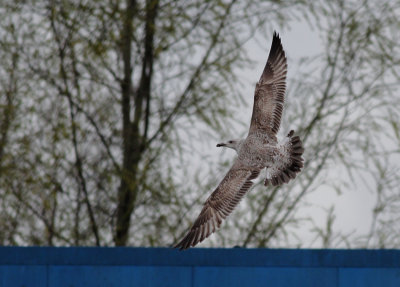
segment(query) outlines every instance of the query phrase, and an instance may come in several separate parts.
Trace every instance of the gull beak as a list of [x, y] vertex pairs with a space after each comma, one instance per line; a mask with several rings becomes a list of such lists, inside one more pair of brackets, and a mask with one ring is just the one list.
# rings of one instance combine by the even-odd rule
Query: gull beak
[[215, 146], [217, 147], [223, 147], [227, 145], [224, 143], [220, 143]]

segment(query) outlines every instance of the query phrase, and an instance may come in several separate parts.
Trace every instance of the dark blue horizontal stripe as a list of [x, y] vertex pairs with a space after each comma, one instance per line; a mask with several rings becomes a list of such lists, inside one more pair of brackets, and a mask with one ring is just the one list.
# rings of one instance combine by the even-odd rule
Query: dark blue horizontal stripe
[[242, 249], [238, 248], [230, 249], [209, 249], [197, 248], [183, 251], [167, 248], [108, 248], [86, 247], [0, 247], [0, 265], [110, 265], [164, 266], [215, 266], [278, 267], [400, 267], [400, 250], [366, 250], [362, 249], [356, 250], [319, 249]]

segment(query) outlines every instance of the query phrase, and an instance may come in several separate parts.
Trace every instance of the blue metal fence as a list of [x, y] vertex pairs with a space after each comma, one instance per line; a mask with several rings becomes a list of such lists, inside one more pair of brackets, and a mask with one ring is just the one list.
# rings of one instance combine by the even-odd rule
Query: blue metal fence
[[206, 249], [197, 248], [181, 252], [176, 250], [165, 248], [86, 248], [80, 247], [62, 248], [40, 247], [0, 247], [0, 287], [37, 287], [116, 286], [120, 287], [129, 286], [208, 286], [228, 287], [239, 286], [267, 286], [275, 287], [298, 286], [339, 287], [400, 286], [400, 250], [343, 250], [275, 249]]

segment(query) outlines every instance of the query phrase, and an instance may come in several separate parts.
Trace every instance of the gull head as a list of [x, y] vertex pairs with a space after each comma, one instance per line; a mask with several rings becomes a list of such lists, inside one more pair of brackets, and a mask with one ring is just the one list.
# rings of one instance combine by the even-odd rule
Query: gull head
[[224, 147], [231, 148], [237, 151], [238, 151], [243, 141], [244, 140], [233, 139], [235, 140], [230, 140], [226, 142], [219, 143], [215, 146], [220, 147]]

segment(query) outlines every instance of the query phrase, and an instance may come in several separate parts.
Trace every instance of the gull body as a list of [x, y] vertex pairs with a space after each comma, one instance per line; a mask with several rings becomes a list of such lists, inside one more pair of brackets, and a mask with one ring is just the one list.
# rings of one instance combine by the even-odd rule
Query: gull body
[[300, 138], [291, 130], [283, 140], [278, 141], [276, 135], [279, 130], [285, 95], [287, 67], [286, 58], [278, 33], [274, 33], [272, 44], [266, 65], [260, 79], [256, 85], [252, 116], [248, 136], [244, 139], [235, 139], [217, 144], [217, 147], [224, 147], [234, 149], [238, 155], [231, 168], [218, 186], [207, 199], [198, 217], [187, 234], [175, 247], [182, 250], [194, 246], [215, 232], [222, 222], [233, 210], [253, 184], [253, 180], [259, 176], [261, 170], [266, 169], [267, 175], [264, 181], [265, 187], [271, 184], [275, 186], [280, 185], [294, 179], [303, 166], [303, 160], [302, 155], [304, 151]]

